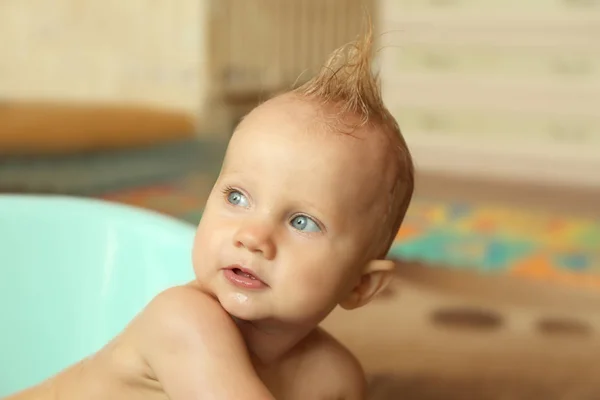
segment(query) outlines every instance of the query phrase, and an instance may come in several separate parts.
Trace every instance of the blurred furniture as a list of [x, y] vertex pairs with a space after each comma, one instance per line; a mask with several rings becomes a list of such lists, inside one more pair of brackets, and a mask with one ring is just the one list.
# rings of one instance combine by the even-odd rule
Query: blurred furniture
[[382, 33], [382, 75], [386, 102], [396, 116], [421, 169], [489, 178], [497, 177], [518, 180], [600, 187], [600, 132], [600, 0], [521, 1], [512, 0], [463, 1], [459, 0], [380, 0], [380, 29]]
[[355, 39], [365, 25], [367, 13], [376, 19], [376, 0], [267, 0], [255, 1], [221, 0], [211, 2], [209, 17], [209, 91], [207, 108], [206, 129], [212, 132], [229, 132], [242, 116], [260, 102], [279, 92], [286, 91], [296, 83], [308, 79], [324, 62], [334, 49]]
[[23, 102], [13, 101], [0, 104], [0, 156], [13, 156], [55, 154], [67, 154], [103, 150], [130, 148], [174, 141], [193, 137], [195, 130], [194, 117], [181, 112], [158, 108], [129, 105], [85, 103], [47, 102]]

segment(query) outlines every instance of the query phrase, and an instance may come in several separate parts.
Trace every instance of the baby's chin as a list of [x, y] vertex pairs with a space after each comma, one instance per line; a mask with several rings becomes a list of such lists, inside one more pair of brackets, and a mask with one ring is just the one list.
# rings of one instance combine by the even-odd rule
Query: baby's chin
[[264, 293], [246, 293], [236, 290], [228, 291], [217, 292], [217, 299], [225, 311], [235, 319], [251, 322], [270, 325], [274, 323], [279, 326], [307, 326], [318, 325], [327, 313], [323, 309], [315, 310], [311, 313], [307, 312], [307, 308], [297, 307], [280, 308], [275, 305], [281, 306], [281, 299], [276, 299], [269, 296], [264, 297]]
[[241, 292], [230, 292], [218, 296], [218, 300], [225, 311], [233, 317], [241, 320], [250, 321], [260, 319], [263, 317], [257, 308], [257, 304], [252, 300], [250, 296]]

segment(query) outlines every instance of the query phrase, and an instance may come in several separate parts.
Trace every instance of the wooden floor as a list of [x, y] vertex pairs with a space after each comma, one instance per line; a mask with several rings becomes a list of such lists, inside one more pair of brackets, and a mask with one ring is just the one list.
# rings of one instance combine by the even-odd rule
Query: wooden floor
[[[600, 399], [600, 295], [528, 282], [517, 282], [510, 277], [495, 278], [446, 269], [437, 269], [411, 264], [399, 266], [397, 278], [382, 297], [362, 309], [349, 312], [336, 309], [323, 325], [349, 347], [358, 356], [370, 377], [370, 399], [389, 399], [501, 400], [518, 399]], [[534, 209], [554, 210], [580, 216], [596, 218], [600, 216], [600, 190], [551, 187], [515, 182], [486, 181], [445, 176], [438, 174], [423, 174], [418, 179], [416, 195], [429, 198], [488, 202]]]

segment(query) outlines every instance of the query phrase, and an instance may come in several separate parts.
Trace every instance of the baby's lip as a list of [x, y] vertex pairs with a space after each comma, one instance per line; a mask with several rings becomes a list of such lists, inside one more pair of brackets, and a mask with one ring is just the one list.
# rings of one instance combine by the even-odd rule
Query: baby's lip
[[252, 269], [247, 267], [245, 267], [239, 264], [232, 264], [225, 268], [225, 269], [230, 270], [238, 270], [240, 271], [244, 274], [246, 274], [259, 281], [263, 284], [267, 286], [269, 285]]

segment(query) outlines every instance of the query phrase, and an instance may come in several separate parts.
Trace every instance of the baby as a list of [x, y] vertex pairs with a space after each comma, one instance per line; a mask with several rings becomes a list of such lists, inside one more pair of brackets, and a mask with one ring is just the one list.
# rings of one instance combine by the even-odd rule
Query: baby
[[300, 87], [262, 103], [244, 118], [232, 135], [219, 176], [210, 195], [195, 238], [193, 253], [195, 280], [187, 285], [168, 289], [154, 298], [118, 336], [96, 353], [41, 384], [12, 396], [9, 400], [44, 399], [129, 400], [256, 399], [364, 399], [366, 382], [360, 365], [347, 349], [317, 326], [337, 306], [352, 310], [369, 302], [391, 279], [395, 263], [385, 257], [407, 210], [413, 192], [413, 164], [397, 123], [383, 104], [377, 79], [372, 75], [372, 35], [370, 31], [354, 43], [336, 51], [318, 75]]

